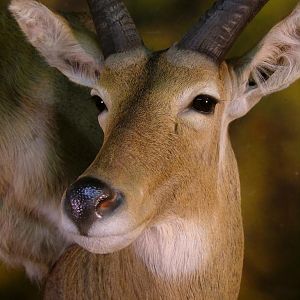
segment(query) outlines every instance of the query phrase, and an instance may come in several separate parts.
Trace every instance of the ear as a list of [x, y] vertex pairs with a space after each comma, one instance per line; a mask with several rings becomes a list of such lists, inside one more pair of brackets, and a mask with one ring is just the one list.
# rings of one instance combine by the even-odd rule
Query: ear
[[103, 59], [102, 54], [95, 40], [89, 35], [73, 31], [67, 22], [64, 18], [52, 12], [47, 8], [38, 2], [26, 0], [13, 0], [9, 8], [19, 25], [31, 44], [37, 49], [50, 65], [58, 69], [72, 81], [85, 86], [93, 87], [97, 81], [100, 73]]
[[272, 29], [253, 51], [244, 57], [235, 62], [229, 64], [232, 73], [233, 85], [233, 98], [228, 108], [228, 114], [231, 121], [244, 115], [264, 96], [283, 89], [287, 87], [300, 77], [300, 5], [298, 5], [292, 13], [285, 19], [274, 27]]

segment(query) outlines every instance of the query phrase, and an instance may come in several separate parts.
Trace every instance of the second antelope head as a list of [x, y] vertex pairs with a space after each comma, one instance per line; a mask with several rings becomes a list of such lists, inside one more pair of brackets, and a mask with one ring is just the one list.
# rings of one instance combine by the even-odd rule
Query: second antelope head
[[[299, 5], [292, 14], [272, 29], [254, 50], [238, 60], [227, 62], [223, 59], [227, 52], [245, 26], [267, 1], [263, 0], [244, 0], [218, 1], [178, 43], [167, 50], [152, 53], [145, 48], [122, 1], [88, 0], [98, 37], [84, 35], [80, 32], [73, 34], [65, 20], [37, 2], [14, 0], [10, 8], [28, 39], [40, 52], [49, 64], [57, 68], [74, 82], [89, 87], [97, 100], [99, 111], [99, 122], [105, 136], [102, 148], [93, 163], [85, 172], [67, 191], [62, 203], [62, 223], [71, 238], [83, 247], [95, 253], [107, 253], [119, 250], [131, 244], [135, 250], [155, 272], [169, 273], [176, 268], [190, 272], [200, 267], [221, 268], [228, 277], [241, 269], [243, 246], [238, 172], [235, 159], [228, 136], [228, 125], [234, 120], [246, 114], [263, 96], [286, 87], [300, 76], [300, 10]], [[158, 260], [168, 252], [171, 257]]]

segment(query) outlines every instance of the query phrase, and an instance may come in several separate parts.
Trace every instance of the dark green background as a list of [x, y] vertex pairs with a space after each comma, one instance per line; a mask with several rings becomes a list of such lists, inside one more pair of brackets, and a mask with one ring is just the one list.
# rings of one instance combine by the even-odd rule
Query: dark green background
[[[300, 299], [300, 138], [300, 80], [286, 90], [267, 97], [244, 118], [235, 122], [231, 128], [231, 135], [240, 170], [242, 193], [242, 202], [246, 245], [244, 271], [240, 299], [258, 300], [281, 299]], [[135, 20], [147, 46], [154, 50], [168, 47], [180, 38], [185, 31], [213, 2], [205, 0], [127, 0], [126, 3]], [[238, 39], [229, 56], [236, 56], [241, 55], [256, 44], [268, 31], [272, 26], [291, 11], [298, 1], [294, 0], [271, 0]], [[37, 288], [33, 287], [25, 278], [22, 272], [7, 270], [4, 266], [0, 266], [0, 299], [39, 299]], [[51, 8], [72, 11], [86, 10], [85, 2], [76, 0], [41, 0]]]

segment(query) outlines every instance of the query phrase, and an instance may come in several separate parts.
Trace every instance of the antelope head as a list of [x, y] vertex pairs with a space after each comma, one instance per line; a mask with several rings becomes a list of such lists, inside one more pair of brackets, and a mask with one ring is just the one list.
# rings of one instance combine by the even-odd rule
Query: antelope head
[[[102, 148], [92, 164], [77, 181], [70, 186], [62, 201], [62, 226], [73, 240], [91, 252], [100, 253], [114, 252], [132, 244], [143, 257], [151, 261], [149, 247], [153, 250], [161, 244], [168, 244], [170, 254], [177, 252], [179, 235], [186, 237], [178, 247], [197, 247], [198, 263], [207, 261], [211, 258], [230, 256], [242, 263], [243, 238], [241, 220], [238, 171], [228, 135], [228, 126], [234, 120], [246, 114], [263, 96], [286, 87], [300, 76], [300, 6], [296, 8], [292, 14], [272, 29], [254, 50], [237, 60], [225, 61], [225, 55], [241, 31], [267, 1], [263, 0], [219, 0], [180, 41], [169, 49], [153, 53], [146, 49], [124, 4], [118, 0], [88, 0], [98, 38], [72, 32], [64, 19], [37, 2], [13, 0], [10, 8], [29, 41], [36, 47], [49, 64], [57, 68], [72, 81], [90, 88], [99, 109], [99, 123], [105, 136]], [[184, 266], [188, 268], [188, 257]]]

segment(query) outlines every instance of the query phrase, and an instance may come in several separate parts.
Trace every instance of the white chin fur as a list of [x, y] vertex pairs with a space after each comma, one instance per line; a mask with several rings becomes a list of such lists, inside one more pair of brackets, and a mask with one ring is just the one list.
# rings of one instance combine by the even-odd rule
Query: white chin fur
[[127, 234], [107, 236], [103, 237], [88, 237], [75, 234], [68, 235], [69, 238], [88, 251], [97, 254], [105, 254], [115, 252], [120, 250], [130, 245], [134, 241], [136, 240], [143, 230], [145, 226], [141, 226]]

